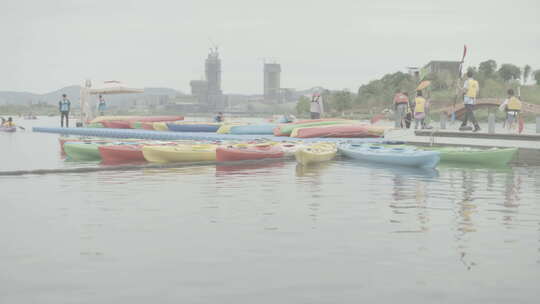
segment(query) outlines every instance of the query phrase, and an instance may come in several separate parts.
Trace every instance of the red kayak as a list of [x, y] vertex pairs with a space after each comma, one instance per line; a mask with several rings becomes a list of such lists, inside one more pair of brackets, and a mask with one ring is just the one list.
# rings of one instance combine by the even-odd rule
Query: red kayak
[[153, 123], [154, 122], [142, 122], [142, 129], [149, 130], [154, 130]]
[[103, 162], [109, 163], [130, 162], [136, 162], [145, 161], [142, 151], [142, 147], [145, 145], [129, 144], [124, 145], [104, 145], [98, 147], [100, 155], [101, 155]]
[[335, 137], [342, 138], [356, 138], [375, 137], [379, 137], [369, 133], [369, 126], [361, 124], [354, 124], [350, 125], [336, 125], [324, 126], [301, 128], [296, 130], [296, 138], [308, 138], [323, 137], [330, 138]]
[[269, 158], [280, 158], [284, 157], [284, 152], [279, 145], [234, 145], [236, 146], [218, 147], [216, 150], [216, 160], [219, 162], [230, 161], [251, 160], [255, 160]]
[[131, 121], [125, 120], [103, 120], [105, 121], [101, 121], [102, 125], [106, 128], [125, 129], [131, 129], [130, 122]]

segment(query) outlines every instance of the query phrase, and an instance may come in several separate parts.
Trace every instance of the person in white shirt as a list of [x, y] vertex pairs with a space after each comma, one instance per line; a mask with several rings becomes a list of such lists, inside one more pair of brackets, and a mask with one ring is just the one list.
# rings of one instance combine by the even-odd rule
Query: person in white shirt
[[324, 113], [324, 110], [322, 98], [320, 94], [319, 93], [315, 93], [314, 95], [313, 93], [312, 99], [310, 105], [310, 109], [311, 119], [320, 119], [322, 114]]

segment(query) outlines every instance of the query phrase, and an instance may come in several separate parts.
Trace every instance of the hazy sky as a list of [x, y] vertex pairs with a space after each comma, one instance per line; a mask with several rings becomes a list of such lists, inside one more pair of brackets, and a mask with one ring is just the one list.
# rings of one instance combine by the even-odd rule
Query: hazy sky
[[419, 0], [387, 1], [336, 0], [332, 1], [259, 0], [136, 1], [90, 0], [54, 1], [0, 0], [0, 89], [44, 93], [64, 86], [83, 83], [85, 78], [95, 80], [120, 80], [134, 87], [169, 87], [189, 92], [189, 80], [203, 77], [205, 59], [212, 40], [219, 45], [222, 61], [222, 86], [225, 93], [262, 93], [262, 58], [273, 58], [282, 64], [282, 87], [307, 88], [318, 85], [334, 89], [348, 88], [356, 91], [360, 85], [388, 73], [424, 64], [431, 60], [459, 60], [464, 43], [470, 48], [465, 65], [474, 65], [491, 58], [500, 63], [530, 64], [534, 69], [540, 68], [540, 0], [486, 1], [423, 1]]

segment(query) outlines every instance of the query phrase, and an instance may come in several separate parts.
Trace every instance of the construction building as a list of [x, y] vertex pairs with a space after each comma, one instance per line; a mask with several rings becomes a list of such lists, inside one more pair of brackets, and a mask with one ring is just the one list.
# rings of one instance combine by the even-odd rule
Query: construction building
[[264, 63], [264, 100], [267, 102], [281, 102], [281, 97], [280, 78], [281, 68], [280, 64], [274, 63]]

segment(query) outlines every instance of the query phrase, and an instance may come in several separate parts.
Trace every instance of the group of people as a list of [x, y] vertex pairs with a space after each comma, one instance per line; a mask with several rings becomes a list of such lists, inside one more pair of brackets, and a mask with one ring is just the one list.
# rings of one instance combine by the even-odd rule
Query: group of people
[[13, 122], [13, 121], [12, 117], [8, 117], [7, 121], [6, 119], [2, 117], [1, 119], [1, 123], [0, 126], [7, 127], [13, 127], [16, 125]]
[[401, 92], [398, 90], [395, 95], [393, 100], [394, 104], [394, 109], [396, 114], [395, 127], [398, 128], [410, 128], [410, 127], [414, 118], [415, 124], [414, 128], [416, 129], [420, 128], [423, 129], [427, 127], [426, 120], [426, 116], [429, 109], [429, 104], [427, 100], [423, 97], [423, 93], [420, 90], [416, 92], [416, 97], [412, 100], [409, 99], [409, 94], [406, 92]]
[[[61, 118], [61, 127], [64, 127], [64, 119], [65, 121], [66, 127], [69, 127], [69, 115], [71, 108], [71, 103], [66, 94], [62, 94], [62, 98], [59, 102], [59, 110]], [[99, 100], [97, 108], [99, 115], [103, 116], [105, 114], [106, 108], [106, 103], [102, 95], [99, 95]]]
[[[429, 110], [429, 102], [423, 96], [422, 91], [417, 91], [414, 100], [409, 100], [408, 92], [402, 92], [398, 90], [395, 95], [393, 102], [396, 115], [395, 128], [409, 128], [414, 118], [416, 130], [420, 126], [422, 129], [427, 127], [425, 120]], [[464, 117], [459, 129], [462, 131], [469, 130], [473, 130], [473, 132], [477, 132], [481, 130], [477, 120], [474, 114], [474, 108], [479, 90], [479, 86], [478, 81], [473, 78], [473, 73], [469, 70], [462, 89], [465, 112]], [[518, 116], [522, 107], [521, 101], [516, 97], [513, 89], [509, 89], [507, 98], [498, 109], [506, 113], [506, 119], [504, 125], [509, 129], [513, 128], [518, 120]], [[468, 126], [469, 121], [473, 124], [474, 128]]]

